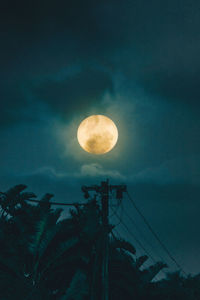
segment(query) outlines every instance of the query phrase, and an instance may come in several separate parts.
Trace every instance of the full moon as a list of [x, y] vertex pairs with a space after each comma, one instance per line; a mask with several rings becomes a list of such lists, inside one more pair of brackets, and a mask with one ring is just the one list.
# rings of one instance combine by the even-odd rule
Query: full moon
[[92, 115], [83, 120], [80, 124], [78, 129], [77, 134], [78, 141], [81, 147], [86, 151], [93, 154], [103, 154], [108, 152], [114, 147], [117, 142], [118, 138], [118, 131], [116, 126], [113, 121], [109, 118], [103, 115]]

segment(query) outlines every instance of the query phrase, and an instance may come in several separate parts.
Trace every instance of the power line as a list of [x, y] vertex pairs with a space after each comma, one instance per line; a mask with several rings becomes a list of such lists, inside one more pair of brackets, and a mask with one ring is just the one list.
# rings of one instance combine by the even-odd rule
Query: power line
[[117, 214], [117, 212], [119, 208], [119, 207], [118, 205], [117, 209], [114, 210], [111, 206], [110, 208], [112, 211], [113, 212], [111, 216], [109, 217], [112, 218], [114, 216], [118, 216], [116, 217], [120, 220], [119, 221], [115, 226], [118, 226], [122, 221], [122, 215], [121, 213], [119, 217]]
[[[115, 208], [116, 207], [114, 211], [113, 207], [113, 205], [110, 204], [109, 207], [110, 208], [111, 208], [113, 213], [110, 215], [109, 214], [109, 219], [111, 219], [116, 213], [119, 209], [120, 206], [117, 204], [118, 205], [114, 205]], [[110, 201], [111, 199], [110, 203], [111, 202], [113, 199], [113, 195], [111, 192], [110, 197]]]
[[44, 203], [52, 205], [68, 206], [78, 206], [87, 205], [87, 203], [68, 203], [52, 202], [47, 202], [39, 200], [27, 199], [25, 200], [28, 201], [38, 203], [44, 204]]
[[[126, 211], [124, 211], [124, 213], [130, 220], [137, 230], [139, 234], [143, 237], [143, 239], [146, 243], [147, 244], [149, 245], [154, 252], [156, 252], [154, 247], [152, 247], [151, 243], [148, 241], [142, 232], [139, 228], [135, 221], [134, 222], [133, 218], [130, 217]], [[156, 254], [160, 259], [160, 260], [164, 262], [166, 260], [162, 259], [164, 258], [162, 257], [156, 253]], [[166, 276], [167, 274], [162, 268], [161, 272]]]
[[[140, 255], [141, 257], [143, 253], [142, 253], [140, 248], [138, 249], [137, 250], [135, 254], [135, 256], [137, 259]], [[121, 235], [116, 228], [113, 228], [112, 233], [114, 231], [115, 234], [117, 234], [117, 238], [120, 239], [121, 237]]]
[[[120, 222], [116, 225], [120, 225], [118, 224], [122, 223], [122, 226], [123, 224], [129, 234], [133, 237], [138, 244], [143, 250], [147, 255], [149, 257], [150, 257], [153, 262], [153, 263], [157, 263], [157, 262], [154, 258], [146, 249], [143, 245], [135, 236], [128, 228], [126, 224], [120, 219]], [[167, 275], [165, 271], [162, 269], [161, 271], [165, 277]], [[120, 235], [116, 228], [113, 229], [117, 232], [118, 236], [120, 236]], [[115, 213], [115, 214], [118, 218], [119, 220], [119, 216]], [[161, 260], [163, 261], [162, 257]], [[157, 276], [156, 274], [155, 279]]]
[[109, 216], [110, 220], [114, 215], [115, 217], [117, 210], [118, 212], [119, 206], [114, 210], [110, 205], [110, 209], [111, 208], [113, 213], [111, 213], [113, 214]]
[[129, 199], [138, 213], [141, 217], [153, 235], [159, 243], [163, 249], [168, 255], [171, 259], [182, 272], [187, 276], [186, 272], [183, 269], [180, 265], [172, 255], [165, 245], [164, 244], [160, 239], [158, 235], [155, 232], [145, 217], [139, 209], [128, 192], [127, 190], [126, 192], [127, 194]]
[[[129, 219], [135, 227], [138, 232], [143, 238], [143, 239], [152, 249], [152, 250], [156, 252], [154, 247], [152, 247], [152, 246], [148, 240], [146, 238], [142, 232], [139, 228], [139, 227], [133, 219], [133, 218], [129, 216], [129, 215], [125, 210], [124, 213]], [[159, 260], [164, 261], [163, 257], [159, 256], [161, 255], [155, 254], [161, 259]]]
[[150, 257], [153, 262], [156, 263], [156, 262], [154, 258], [152, 256], [146, 249], [143, 245], [132, 232], [133, 231], [130, 231], [128, 227], [123, 221], [123, 219], [122, 221], [116, 212], [115, 216], [116, 215], [120, 221], [121, 224], [125, 227], [127, 231], [134, 239], [143, 250], [148, 256], [149, 257]]

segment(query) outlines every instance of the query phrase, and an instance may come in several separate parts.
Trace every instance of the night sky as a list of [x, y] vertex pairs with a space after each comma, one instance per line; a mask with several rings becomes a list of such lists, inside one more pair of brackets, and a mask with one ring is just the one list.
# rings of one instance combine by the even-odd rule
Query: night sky
[[[159, 236], [187, 273], [197, 274], [200, 270], [200, 141], [199, 137], [200, 117], [200, 2], [196, 0], [146, 1], [142, 0], [60, 1], [5, 1], [5, 6], [0, 8], [0, 30], [1, 34], [0, 57], [0, 190], [4, 191], [16, 184], [23, 183], [40, 197], [47, 192], [55, 194], [54, 201], [72, 202], [81, 200], [81, 185], [97, 183], [106, 178], [110, 178], [111, 183], [126, 183], [129, 191], [137, 204]], [[100, 156], [92, 155], [81, 149], [77, 141], [76, 132], [80, 122], [91, 114], [104, 114], [114, 121], [119, 131], [119, 139], [115, 148], [107, 154]], [[154, 250], [147, 247], [157, 261], [162, 256], [169, 265], [169, 271], [176, 268], [152, 237], [136, 214], [126, 196], [123, 200], [123, 207], [135, 220], [143, 233], [153, 246]], [[118, 225], [118, 231], [134, 243], [138, 252], [142, 251], [125, 231], [122, 226]], [[123, 219], [133, 232], [137, 232], [124, 213]]]

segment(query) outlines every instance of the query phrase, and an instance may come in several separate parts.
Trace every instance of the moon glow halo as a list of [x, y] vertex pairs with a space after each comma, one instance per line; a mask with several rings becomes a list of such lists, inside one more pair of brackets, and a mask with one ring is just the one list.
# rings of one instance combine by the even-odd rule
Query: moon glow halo
[[85, 151], [94, 154], [103, 154], [109, 152], [116, 145], [118, 138], [118, 131], [116, 126], [113, 121], [109, 118], [103, 115], [92, 115], [83, 120], [80, 124], [77, 133], [77, 138], [80, 145]]

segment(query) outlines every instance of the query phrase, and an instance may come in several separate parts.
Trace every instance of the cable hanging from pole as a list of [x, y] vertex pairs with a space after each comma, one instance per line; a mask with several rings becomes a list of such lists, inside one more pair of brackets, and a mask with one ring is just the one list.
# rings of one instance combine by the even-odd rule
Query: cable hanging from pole
[[52, 205], [68, 206], [78, 206], [87, 205], [87, 203], [74, 203], [76, 202], [72, 203], [68, 203], [52, 202], [47, 202], [39, 200], [30, 199], [26, 199], [26, 201], [30, 201], [31, 202], [44, 204], [45, 203]]
[[151, 259], [155, 264], [156, 262], [156, 261], [152, 256], [146, 249], [143, 245], [132, 232], [133, 231], [130, 231], [128, 227], [123, 221], [124, 220], [120, 220], [120, 218], [117, 213], [115, 214], [120, 221], [121, 224], [125, 227], [127, 231], [134, 239], [143, 250]]
[[[146, 238], [143, 233], [139, 228], [139, 227], [136, 223], [130, 215], [129, 217], [129, 215], [125, 210], [124, 213], [132, 223], [138, 232], [143, 238], [144, 242], [150, 246], [154, 252], [156, 252], [155, 249], [151, 244]], [[159, 258], [161, 261], [165, 261], [165, 259], [158, 254], [156, 253], [156, 254]]]
[[[145, 244], [148, 244], [154, 252], [155, 253], [156, 253], [155, 255], [159, 257], [160, 261], [165, 262], [165, 258], [164, 260], [163, 257], [160, 256], [155, 249], [151, 244], [146, 238], [142, 232], [139, 228], [139, 227], [133, 219], [133, 218], [130, 217], [126, 211], [124, 211], [124, 213], [129, 219], [135, 227], [139, 234], [143, 237], [143, 241], [147, 243]], [[166, 276], [168, 274], [163, 270], [160, 271]]]
[[[140, 247], [147, 255], [152, 261], [153, 263], [157, 263], [156, 259], [154, 259], [154, 258], [146, 249], [139, 239], [130, 231], [128, 227], [117, 214], [115, 211], [115, 214], [117, 217], [119, 221], [119, 224], [118, 222], [117, 226], [122, 223], [122, 224], [130, 235], [131, 235], [138, 244]], [[113, 230], [117, 232], [118, 236], [120, 236], [120, 235], [116, 228], [114, 226]], [[166, 276], [166, 272], [163, 270], [160, 271], [162, 272], [164, 276]], [[113, 236], [113, 231], [111, 233]], [[113, 211], [112, 207], [111, 210]], [[139, 254], [142, 255], [142, 254], [143, 253]], [[163, 259], [160, 260], [163, 261]], [[136, 256], [137, 258], [137, 255]]]
[[180, 265], [172, 255], [165, 245], [164, 244], [160, 239], [156, 232], [153, 229], [145, 217], [139, 209], [128, 192], [127, 190], [126, 193], [129, 199], [138, 213], [141, 217], [151, 232], [163, 249], [168, 255], [170, 258], [182, 272], [183, 274], [187, 276], [186, 272], [183, 269]]

